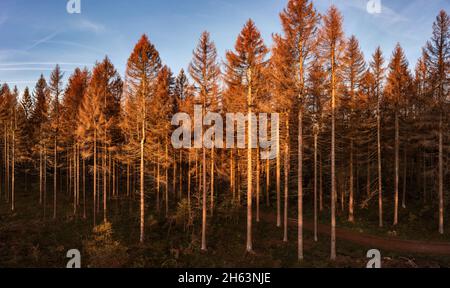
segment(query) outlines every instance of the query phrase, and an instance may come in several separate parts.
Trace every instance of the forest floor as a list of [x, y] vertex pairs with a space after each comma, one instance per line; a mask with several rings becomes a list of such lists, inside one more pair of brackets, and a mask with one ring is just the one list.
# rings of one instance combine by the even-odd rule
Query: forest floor
[[[290, 212], [289, 242], [283, 242], [283, 228], [277, 228], [274, 221], [275, 209], [262, 207], [262, 217], [259, 223], [254, 222], [254, 254], [245, 253], [246, 227], [245, 209], [234, 209], [225, 203], [216, 208], [214, 217], [209, 218], [207, 234], [208, 252], [200, 252], [200, 223], [196, 220], [193, 227], [186, 227], [184, 220], [175, 215], [168, 218], [154, 212], [154, 203], [149, 198], [146, 219], [146, 240], [144, 244], [138, 244], [139, 232], [138, 203], [124, 199], [113, 199], [109, 202], [108, 217], [112, 225], [114, 244], [120, 245], [125, 252], [118, 255], [113, 251], [100, 250], [104, 261], [95, 261], [93, 254], [87, 252], [87, 247], [93, 243], [92, 220], [89, 209], [87, 221], [73, 215], [73, 209], [67, 195], [61, 195], [58, 205], [58, 216], [56, 220], [52, 219], [53, 211], [50, 203], [46, 212], [46, 219], [43, 218], [43, 208], [39, 203], [35, 193], [17, 193], [16, 212], [12, 213], [3, 199], [0, 204], [0, 267], [65, 267], [67, 262], [66, 254], [69, 249], [77, 249], [81, 250], [83, 267], [128, 267], [179, 268], [194, 267], [211, 268], [218, 267], [235, 268], [328, 267], [349, 267], [364, 268], [369, 260], [365, 257], [369, 249], [380, 249], [383, 258], [382, 267], [450, 267], [449, 243], [450, 239], [448, 234], [442, 236], [435, 232], [434, 218], [410, 216], [411, 212], [402, 211], [398, 227], [389, 226], [378, 228], [376, 215], [371, 214], [370, 210], [359, 210], [355, 225], [347, 222], [343, 211], [338, 217], [337, 247], [338, 259], [334, 262], [329, 261], [330, 242], [327, 210], [320, 214], [319, 241], [314, 243], [311, 222], [311, 210], [305, 209], [305, 259], [301, 264], [297, 260], [296, 228], [294, 206]], [[50, 191], [47, 202], [53, 202]], [[175, 214], [176, 207], [171, 207], [171, 213]], [[102, 210], [97, 219], [102, 220]]]

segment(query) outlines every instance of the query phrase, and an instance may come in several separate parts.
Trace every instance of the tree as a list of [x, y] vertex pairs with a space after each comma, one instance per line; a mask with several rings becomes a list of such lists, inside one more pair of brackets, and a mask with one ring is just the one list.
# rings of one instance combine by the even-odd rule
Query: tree
[[155, 85], [161, 66], [161, 62], [158, 51], [150, 42], [147, 36], [143, 35], [135, 47], [128, 60], [126, 76], [127, 89], [126, 94], [126, 100], [129, 105], [133, 105], [134, 109], [126, 110], [126, 123], [131, 124], [136, 123], [140, 126], [140, 130], [132, 129], [128, 129], [128, 145], [136, 145], [138, 142], [140, 147], [140, 237], [140, 242], [143, 243], [145, 238], [145, 193], [144, 172], [145, 174], [144, 152], [147, 136], [149, 114], [148, 109], [150, 98], [154, 95]]
[[364, 56], [359, 47], [359, 43], [355, 36], [351, 36], [347, 43], [343, 61], [343, 77], [346, 87], [346, 92], [348, 99], [347, 98], [349, 109], [348, 113], [349, 139], [350, 137], [349, 174], [349, 211], [348, 222], [354, 222], [354, 163], [353, 165], [354, 157], [354, 149], [355, 135], [354, 128], [358, 128], [353, 124], [354, 119], [355, 109], [358, 110], [358, 107], [360, 99], [357, 99], [358, 95], [358, 90], [363, 77], [365, 75], [366, 67], [364, 59]]
[[375, 97], [377, 101], [376, 115], [377, 121], [377, 159], [378, 197], [379, 219], [379, 228], [383, 227], [383, 205], [382, 174], [381, 133], [381, 105], [384, 79], [385, 75], [384, 60], [382, 52], [380, 47], [378, 47], [372, 57], [372, 60], [370, 64], [371, 71], [374, 77], [374, 87]]
[[264, 91], [265, 79], [264, 70], [266, 66], [266, 57], [268, 50], [265, 45], [257, 28], [252, 20], [248, 20], [238, 37], [235, 46], [235, 52], [231, 51], [227, 52], [226, 77], [229, 89], [238, 93], [237, 95], [227, 94], [232, 97], [243, 96], [246, 94], [247, 102], [247, 146], [247, 237], [246, 248], [247, 252], [253, 252], [252, 227], [252, 204], [253, 172], [252, 151], [253, 147], [252, 138], [254, 138], [252, 134], [252, 112], [257, 102], [256, 99], [261, 98], [261, 95]]
[[[109, 59], [105, 58], [101, 63], [97, 63], [93, 70], [89, 85], [85, 96], [81, 104], [79, 113], [80, 121], [77, 130], [77, 136], [80, 140], [81, 144], [84, 148], [84, 155], [86, 159], [92, 156], [93, 160], [93, 195], [94, 201], [93, 214], [94, 225], [96, 225], [97, 206], [99, 202], [97, 191], [97, 168], [98, 148], [107, 146], [111, 141], [111, 134], [106, 132], [112, 127], [114, 119], [117, 115], [111, 112], [115, 111], [120, 103], [120, 99], [122, 91], [122, 80]], [[106, 207], [107, 196], [104, 188], [103, 199], [103, 214], [104, 222], [107, 222], [107, 212]], [[105, 147], [103, 153], [106, 154]]]
[[[306, 95], [305, 75], [310, 63], [311, 57], [316, 45], [317, 25], [319, 21], [319, 16], [312, 3], [308, 0], [290, 0], [286, 7], [280, 15], [282, 25], [283, 35], [277, 35], [274, 37], [275, 43], [274, 53], [275, 69], [280, 70], [277, 74], [276, 82], [282, 94], [290, 100], [287, 100], [298, 107], [298, 170], [297, 192], [298, 200], [298, 260], [303, 260], [303, 166], [303, 152], [304, 148], [303, 129], [304, 106]], [[285, 205], [284, 240], [287, 241], [287, 205]], [[295, 111], [290, 111], [288, 103], [287, 112], [287, 125], [289, 122], [289, 116]], [[287, 128], [287, 137], [286, 142], [289, 146], [289, 128]], [[289, 153], [289, 149], [286, 145], [286, 157]], [[288, 188], [287, 181], [285, 184], [285, 194]]]
[[45, 140], [48, 133], [49, 102], [50, 104], [49, 93], [47, 83], [42, 74], [36, 84], [33, 95], [35, 103], [33, 113], [31, 117], [34, 129], [33, 137], [34, 149], [35, 154], [39, 154], [39, 159], [40, 199], [40, 204], [43, 204], [44, 210], [44, 218], [46, 213], [46, 164], [45, 166], [46, 158], [46, 144]]
[[433, 35], [431, 40], [427, 42], [426, 49], [426, 65], [430, 71], [432, 79], [433, 92], [433, 97], [435, 100], [436, 109], [439, 116], [438, 123], [438, 178], [439, 210], [439, 233], [444, 235], [444, 126], [445, 104], [448, 99], [449, 88], [450, 79], [449, 75], [450, 67], [450, 16], [442, 9], [433, 24]]
[[[218, 80], [220, 73], [220, 69], [217, 60], [217, 51], [214, 43], [211, 41], [209, 32], [204, 31], [201, 36], [198, 45], [193, 53], [193, 58], [190, 64], [189, 69], [190, 74], [194, 82], [194, 86], [196, 90], [197, 101], [202, 104], [202, 116], [204, 117], [207, 110], [216, 106], [219, 91]], [[202, 241], [201, 248], [203, 251], [207, 251], [206, 238], [206, 229], [207, 201], [206, 197], [207, 193], [206, 178], [206, 151], [203, 144], [202, 153], [202, 194]], [[202, 129], [202, 136], [204, 131]]]
[[[61, 145], [67, 149], [68, 153], [72, 150], [71, 147], [75, 146], [77, 151], [76, 155], [77, 163], [79, 158], [83, 158], [83, 188], [83, 219], [86, 219], [86, 198], [85, 175], [86, 174], [85, 159], [81, 154], [82, 151], [81, 142], [76, 133], [77, 129], [80, 124], [79, 118], [81, 105], [86, 94], [90, 79], [90, 73], [86, 68], [82, 70], [77, 67], [69, 78], [67, 86], [64, 93], [64, 97], [60, 106], [62, 115], [61, 119], [60, 132]], [[74, 182], [80, 183], [79, 167], [75, 177], [78, 180]], [[78, 183], [77, 185], [77, 190], [75, 194], [79, 195]]]
[[336, 157], [335, 146], [336, 139], [335, 135], [336, 123], [336, 111], [337, 95], [339, 79], [339, 73], [342, 69], [343, 51], [345, 45], [344, 36], [342, 25], [342, 15], [335, 6], [331, 6], [327, 12], [327, 14], [323, 16], [323, 24], [320, 33], [320, 49], [321, 55], [325, 62], [328, 72], [329, 89], [331, 93], [331, 117], [332, 121], [331, 134], [331, 260], [336, 260], [336, 201], [336, 174], [335, 161]]
[[394, 201], [394, 225], [398, 225], [398, 214], [399, 192], [399, 163], [400, 131], [399, 120], [401, 107], [405, 104], [411, 84], [411, 76], [408, 67], [408, 63], [403, 50], [399, 44], [397, 44], [392, 56], [389, 66], [389, 72], [387, 78], [387, 83], [385, 89], [386, 98], [394, 114], [395, 130], [395, 140], [394, 151], [395, 155], [394, 166], [395, 173], [394, 178], [394, 194], [395, 192]]
[[60, 109], [60, 99], [63, 90], [62, 86], [62, 82], [63, 74], [58, 64], [52, 72], [50, 76], [49, 90], [52, 97], [52, 105], [50, 114], [51, 128], [51, 132], [54, 140], [53, 145], [53, 166], [54, 170], [53, 177], [53, 190], [54, 194], [53, 213], [53, 219], [56, 219], [57, 213], [57, 179], [58, 157], [58, 142], [60, 130], [60, 116], [61, 118]]

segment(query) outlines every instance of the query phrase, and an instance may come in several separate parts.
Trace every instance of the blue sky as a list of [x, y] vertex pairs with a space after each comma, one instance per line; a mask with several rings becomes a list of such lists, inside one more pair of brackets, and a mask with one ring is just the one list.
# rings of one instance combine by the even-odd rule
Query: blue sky
[[[180, 69], [188, 66], [195, 46], [202, 31], [209, 30], [216, 44], [221, 59], [227, 49], [232, 49], [237, 35], [248, 18], [252, 18], [256, 23], [268, 45], [270, 45], [272, 33], [280, 31], [279, 13], [286, 4], [288, 0], [88, 0], [81, 0], [82, 14], [69, 14], [66, 10], [67, 0], [0, 0], [0, 82], [18, 86], [22, 91], [25, 86], [34, 87], [35, 82], [41, 73], [47, 76], [56, 63], [60, 64], [67, 78], [76, 66], [86, 66], [91, 68], [95, 61], [100, 60], [106, 55], [110, 57], [120, 73], [124, 74], [127, 58], [141, 34], [146, 33], [159, 51], [164, 62], [177, 74]], [[389, 57], [396, 43], [400, 42], [403, 46], [412, 67], [420, 55], [421, 48], [430, 37], [432, 24], [440, 9], [444, 9], [450, 13], [450, 0], [381, 0], [383, 6], [381, 14], [368, 14], [366, 7], [368, 0], [314, 0], [314, 4], [320, 12], [325, 12], [329, 5], [334, 4], [341, 10], [344, 16], [344, 27], [347, 35], [356, 34], [368, 59], [377, 46], [381, 46], [385, 55]]]

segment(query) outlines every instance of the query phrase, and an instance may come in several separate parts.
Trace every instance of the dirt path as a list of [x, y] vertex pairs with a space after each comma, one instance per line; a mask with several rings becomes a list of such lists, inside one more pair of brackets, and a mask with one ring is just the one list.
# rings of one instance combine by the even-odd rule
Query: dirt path
[[[337, 228], [336, 231], [337, 241], [346, 241], [373, 249], [385, 250], [387, 251], [417, 254], [437, 255], [446, 256], [450, 256], [450, 243], [407, 240], [398, 239], [396, 238], [382, 237], [359, 233], [345, 228]], [[318, 229], [319, 234], [330, 236], [331, 232], [331, 228], [327, 225], [319, 224]], [[314, 231], [314, 227], [313, 223], [308, 222], [304, 224], [304, 229], [310, 231]], [[265, 219], [272, 223], [276, 223], [274, 215], [265, 215]], [[289, 218], [289, 225], [297, 227], [297, 220], [295, 219]]]

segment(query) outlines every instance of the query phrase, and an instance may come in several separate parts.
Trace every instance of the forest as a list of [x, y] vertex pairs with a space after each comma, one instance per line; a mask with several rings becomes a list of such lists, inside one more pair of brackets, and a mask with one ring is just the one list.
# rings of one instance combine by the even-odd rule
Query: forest
[[[167, 66], [149, 36], [143, 34], [131, 52], [124, 71], [118, 71], [107, 56], [91, 69], [80, 67], [67, 76], [57, 64], [47, 80], [42, 74], [33, 87], [20, 90], [5, 83], [0, 88], [0, 267], [65, 267], [67, 250], [80, 249], [83, 267], [365, 267], [367, 250], [381, 249], [385, 267], [450, 267], [449, 191], [450, 187], [450, 17], [444, 9], [436, 16], [429, 39], [424, 39], [421, 59], [410, 64], [400, 43], [391, 51], [374, 50], [372, 55], [364, 55], [357, 37], [344, 34], [342, 13], [334, 5], [321, 15], [310, 0], [289, 0], [279, 15], [280, 33], [274, 33], [269, 47], [251, 18], [236, 35], [235, 44], [220, 60], [212, 35], [206, 31], [201, 34], [187, 69], [175, 73]], [[202, 105], [201, 113], [242, 113], [250, 118], [251, 113], [279, 114], [279, 125], [268, 132], [276, 139], [276, 156], [272, 159], [261, 158], [264, 149], [252, 144], [252, 121], [247, 121], [246, 146], [227, 149], [212, 147], [175, 148], [171, 140], [175, 128], [171, 120], [178, 112], [193, 116], [196, 105]]]

